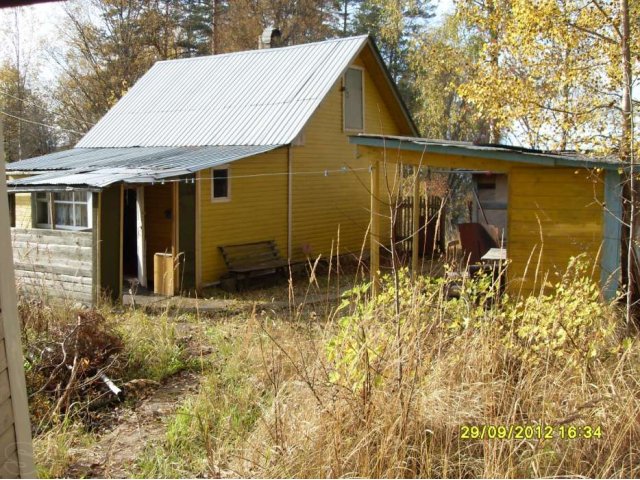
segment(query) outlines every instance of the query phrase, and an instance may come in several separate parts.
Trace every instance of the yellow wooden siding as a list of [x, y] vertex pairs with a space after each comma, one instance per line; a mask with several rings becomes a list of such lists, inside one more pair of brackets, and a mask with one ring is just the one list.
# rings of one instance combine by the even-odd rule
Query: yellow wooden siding
[[[304, 145], [293, 148], [293, 205], [292, 260], [299, 260], [321, 254], [325, 256], [336, 252], [339, 231], [340, 252], [360, 252], [364, 242], [366, 253], [368, 240], [365, 236], [369, 223], [370, 198], [369, 193], [370, 186], [369, 159], [357, 155], [357, 146], [349, 144], [348, 135], [355, 133], [343, 131], [343, 103], [342, 80], [338, 80], [305, 128]], [[364, 131], [368, 133], [382, 133], [392, 135], [411, 133], [405, 129], [401, 129], [391, 115], [387, 104], [396, 100], [383, 98], [363, 60], [358, 58], [353, 64], [364, 68], [365, 123]], [[382, 220], [382, 240], [389, 238], [389, 222]], [[393, 187], [396, 170], [394, 164], [388, 168], [389, 184]], [[388, 192], [385, 176], [381, 175], [381, 191]], [[327, 169], [327, 174], [317, 174]]]
[[18, 228], [32, 228], [32, 217], [31, 198], [31, 194], [27, 193], [16, 193], [15, 196], [15, 226]]
[[153, 279], [154, 271], [154, 253], [172, 253], [172, 201], [173, 183], [168, 183], [164, 185], [156, 185], [144, 187], [145, 221], [146, 255], [147, 275], [147, 279]]
[[601, 205], [604, 195], [604, 185], [602, 176], [582, 169], [537, 167], [533, 168], [513, 168], [509, 177], [509, 228], [508, 255], [512, 262], [508, 273], [512, 291], [521, 291], [525, 294], [539, 289], [543, 278], [552, 283], [558, 280], [556, 273], [564, 272], [571, 257], [583, 253], [587, 253], [587, 259], [596, 264], [593, 272], [595, 280], [599, 279], [599, 261], [598, 254], [602, 243], [603, 209]]
[[232, 163], [229, 167], [229, 176], [230, 200], [211, 202], [211, 169], [199, 172], [197, 178], [200, 183], [200, 203], [202, 280], [204, 284], [218, 280], [227, 270], [218, 247], [227, 244], [236, 244], [268, 240], [275, 240], [282, 257], [287, 257], [287, 147], [279, 149]]

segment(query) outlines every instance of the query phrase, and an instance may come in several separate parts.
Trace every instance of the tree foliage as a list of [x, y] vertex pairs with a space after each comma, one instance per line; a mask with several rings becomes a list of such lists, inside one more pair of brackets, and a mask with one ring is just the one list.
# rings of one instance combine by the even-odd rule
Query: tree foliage
[[[482, 38], [482, 61], [477, 63], [474, 75], [459, 88], [460, 94], [475, 105], [483, 115], [495, 121], [501, 132], [512, 136], [510, 140], [533, 147], [558, 149], [581, 148], [616, 148], [620, 137], [620, 97], [622, 89], [621, 63], [620, 11], [618, 2], [595, 0], [460, 0], [457, 4], [456, 16], [473, 34]], [[637, 54], [637, 43], [631, 46]]]
[[26, 85], [24, 77], [16, 67], [6, 63], [0, 70], [0, 109], [3, 113], [4, 141], [5, 160], [9, 162], [44, 154], [51, 152], [55, 148], [58, 138], [58, 131], [50, 126], [55, 123], [44, 96], [38, 91], [30, 88]]

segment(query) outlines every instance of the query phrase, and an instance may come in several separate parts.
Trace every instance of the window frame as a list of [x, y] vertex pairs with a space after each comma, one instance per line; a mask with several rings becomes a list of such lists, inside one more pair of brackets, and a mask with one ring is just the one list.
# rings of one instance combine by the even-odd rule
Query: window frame
[[[33, 192], [32, 197], [33, 223], [36, 228], [51, 228], [50, 208], [49, 207], [51, 199], [51, 192]], [[46, 211], [48, 223], [38, 223], [38, 216], [39, 204], [44, 204]], [[45, 199], [39, 199], [38, 196], [39, 193], [45, 193]]]
[[[89, 231], [93, 229], [93, 192], [86, 190], [70, 190], [73, 195], [72, 201], [64, 200], [55, 200], [55, 194], [60, 192], [45, 192], [46, 196], [46, 200], [37, 198], [37, 194], [42, 192], [35, 192], [32, 196], [32, 208], [35, 208], [33, 219], [34, 226], [37, 228], [45, 228], [58, 230]], [[63, 204], [72, 206], [74, 222], [75, 222], [75, 213], [76, 205], [85, 205], [87, 210], [86, 214], [87, 218], [87, 226], [57, 224], [55, 218], [56, 204]], [[38, 213], [38, 204], [42, 204], [46, 205], [47, 217], [49, 223], [37, 223]], [[86, 193], [87, 197], [86, 201], [80, 201], [75, 199], [76, 193]], [[51, 202], [53, 202], [53, 209], [51, 209]], [[53, 214], [54, 218], [50, 218]]]
[[[365, 70], [363, 67], [356, 65], [350, 65], [342, 76], [342, 100], [343, 110], [342, 114], [343, 124], [343, 132], [352, 132], [361, 133], [365, 131], [365, 97], [366, 99], [365, 90]], [[361, 87], [362, 99], [361, 103], [362, 107], [362, 128], [351, 128], [346, 126], [347, 113], [347, 83], [346, 79], [348, 71], [352, 69], [361, 71]]]
[[[226, 165], [224, 166], [211, 168], [210, 173], [211, 178], [210, 187], [211, 192], [210, 197], [211, 203], [223, 203], [231, 201], [231, 187], [230, 174], [231, 170], [230, 166]], [[215, 184], [214, 171], [222, 171], [227, 170], [227, 179], [226, 177], [227, 185], [227, 189], [226, 196], [222, 197], [214, 197], [214, 186]]]

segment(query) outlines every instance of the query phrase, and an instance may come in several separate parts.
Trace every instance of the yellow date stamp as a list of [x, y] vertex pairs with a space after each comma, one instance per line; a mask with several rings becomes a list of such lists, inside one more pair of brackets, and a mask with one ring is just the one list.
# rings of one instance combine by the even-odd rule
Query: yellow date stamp
[[522, 425], [464, 425], [460, 427], [460, 439], [465, 440], [543, 440], [560, 439], [564, 440], [581, 439], [601, 439], [603, 436], [602, 426], [578, 425], [560, 425], [556, 426], [540, 424]]

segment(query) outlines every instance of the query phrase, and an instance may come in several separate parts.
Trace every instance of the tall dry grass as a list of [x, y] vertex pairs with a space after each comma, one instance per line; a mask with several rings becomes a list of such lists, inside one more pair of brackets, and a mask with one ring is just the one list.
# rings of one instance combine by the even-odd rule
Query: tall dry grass
[[[366, 287], [356, 288], [335, 313], [321, 335], [302, 348], [300, 340], [287, 345], [272, 337], [280, 354], [276, 363], [265, 360], [266, 371], [291, 372], [288, 376], [279, 375], [277, 382], [263, 379], [265, 387], [272, 394], [260, 420], [236, 451], [229, 468], [238, 475], [265, 477], [551, 477], [563, 476], [632, 477], [640, 475], [640, 416], [640, 345], [621, 323], [623, 316], [615, 306], [601, 302], [598, 288], [589, 278], [587, 267], [578, 259], [572, 263], [550, 293], [524, 298], [496, 298], [491, 279], [485, 277], [464, 282], [459, 300], [447, 300], [445, 282], [426, 279], [410, 282], [405, 271], [397, 279], [385, 278], [381, 295], [372, 301]], [[462, 439], [463, 426], [547, 425], [553, 428], [554, 439]], [[587, 427], [601, 428], [601, 438], [558, 438], [561, 429]], [[257, 320], [263, 333], [270, 337], [268, 323]]]

